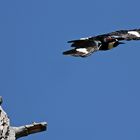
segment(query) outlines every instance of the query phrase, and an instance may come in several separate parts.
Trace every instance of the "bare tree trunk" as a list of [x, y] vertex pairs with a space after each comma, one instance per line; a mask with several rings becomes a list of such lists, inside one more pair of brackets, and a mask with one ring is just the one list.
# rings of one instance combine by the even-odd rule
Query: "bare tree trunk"
[[14, 127], [10, 126], [10, 121], [6, 113], [2, 108], [1, 106], [2, 102], [2, 97], [0, 97], [0, 140], [16, 140], [18, 138], [26, 136], [30, 134], [37, 133], [43, 131], [45, 131], [47, 128], [47, 124], [46, 122], [36, 123], [35, 123], [28, 125], [18, 127]]

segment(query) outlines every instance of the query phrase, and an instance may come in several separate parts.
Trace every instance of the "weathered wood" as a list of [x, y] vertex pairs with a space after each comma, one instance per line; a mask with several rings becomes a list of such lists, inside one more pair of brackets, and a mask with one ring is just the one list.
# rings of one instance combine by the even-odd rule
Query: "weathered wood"
[[[1, 106], [0, 107], [0, 140], [16, 140], [18, 138], [26, 136], [30, 134], [37, 133], [43, 131], [45, 131], [47, 128], [47, 124], [46, 122], [36, 123], [35, 123], [28, 125], [18, 127], [14, 127], [10, 126], [10, 120], [7, 115], [5, 111], [3, 110]], [[0, 106], [2, 103], [2, 97], [0, 97]]]
[[13, 130], [14, 128], [16, 138], [18, 138], [26, 136], [30, 134], [37, 133], [43, 131], [47, 130], [46, 129], [47, 123], [46, 122], [36, 123], [34, 122], [33, 124], [17, 127], [13, 127]]

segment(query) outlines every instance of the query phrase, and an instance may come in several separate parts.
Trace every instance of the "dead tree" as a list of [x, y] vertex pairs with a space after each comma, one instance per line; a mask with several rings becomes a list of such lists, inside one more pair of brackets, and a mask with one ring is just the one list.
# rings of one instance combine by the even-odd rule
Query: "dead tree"
[[36, 123], [35, 122], [32, 124], [18, 127], [14, 127], [10, 126], [10, 120], [7, 115], [5, 111], [3, 110], [1, 106], [2, 102], [2, 97], [0, 97], [0, 140], [16, 140], [18, 138], [26, 136], [30, 134], [37, 133], [43, 131], [45, 131], [47, 128], [47, 124], [46, 122]]

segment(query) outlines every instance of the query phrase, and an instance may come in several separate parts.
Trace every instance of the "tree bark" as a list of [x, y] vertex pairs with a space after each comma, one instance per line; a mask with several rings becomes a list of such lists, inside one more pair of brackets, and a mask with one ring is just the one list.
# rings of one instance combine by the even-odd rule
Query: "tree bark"
[[27, 135], [40, 132], [45, 131], [47, 128], [47, 123], [45, 122], [35, 123], [35, 122], [32, 124], [18, 127], [14, 127], [10, 126], [10, 120], [7, 115], [5, 111], [3, 110], [1, 106], [2, 102], [2, 97], [0, 97], [0, 140], [15, 140], [21, 137], [27, 136]]

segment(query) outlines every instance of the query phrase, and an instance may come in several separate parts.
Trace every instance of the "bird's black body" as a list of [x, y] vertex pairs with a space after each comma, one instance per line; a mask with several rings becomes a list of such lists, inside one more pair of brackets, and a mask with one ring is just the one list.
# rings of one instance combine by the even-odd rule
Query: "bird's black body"
[[100, 50], [104, 50], [103, 51], [109, 50], [116, 47], [121, 44], [125, 44], [125, 43], [117, 41], [113, 41], [115, 42], [111, 42], [107, 43], [109, 42], [105, 43], [107, 42], [103, 43], [102, 42], [102, 46], [98, 49]]
[[128, 41], [133, 40], [140, 40], [140, 29], [136, 29], [132, 30], [120, 30], [118, 31], [105, 34], [91, 37], [86, 38], [82, 38], [78, 40], [74, 40], [67, 42], [73, 44], [70, 46], [75, 48], [64, 52], [62, 53], [65, 55], [70, 55], [74, 56], [85, 57], [90, 55], [94, 52], [99, 51], [104, 51], [109, 50], [116, 47], [120, 44], [124, 44], [124, 43], [120, 41], [124, 40]]

